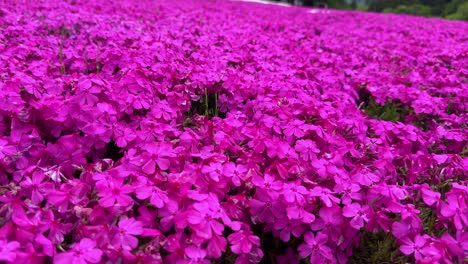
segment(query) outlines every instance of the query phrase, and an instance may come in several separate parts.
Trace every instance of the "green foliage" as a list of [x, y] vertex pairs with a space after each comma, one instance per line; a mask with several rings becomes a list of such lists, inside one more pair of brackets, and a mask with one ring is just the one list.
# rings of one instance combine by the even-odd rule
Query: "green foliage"
[[467, 2], [460, 4], [457, 8], [457, 9], [456, 13], [448, 15], [447, 18], [451, 19], [464, 20], [468, 20], [468, 2]]
[[362, 5], [364, 6], [359, 6], [358, 5], [357, 10], [362, 11], [368, 11], [369, 10], [369, 6], [367, 5]]
[[351, 6], [346, 4], [345, 1], [341, 0], [328, 0], [330, 1], [325, 1], [327, 4], [329, 8], [340, 9], [352, 9]]
[[364, 230], [361, 233], [361, 239], [359, 243], [359, 247], [353, 250], [353, 254], [349, 260], [350, 264], [378, 263], [408, 263], [410, 258], [405, 256], [399, 251], [399, 247], [394, 237], [390, 233], [386, 233], [382, 231], [374, 233]]
[[462, 16], [460, 14], [456, 13], [452, 14], [450, 14], [445, 17], [446, 18], [452, 20], [464, 20]]
[[218, 100], [219, 94], [218, 92], [214, 93], [210, 93], [205, 89], [204, 95], [197, 101], [192, 101], [190, 112], [186, 113], [186, 117], [190, 118], [196, 114], [199, 115], [206, 116], [210, 118], [215, 117], [225, 118], [226, 114], [220, 111], [218, 105]]
[[457, 12], [458, 6], [462, 4], [463, 2], [463, 0], [453, 0], [444, 6], [443, 15], [446, 17], [450, 15], [451, 14], [455, 14]]
[[375, 102], [375, 98], [370, 98], [369, 102], [363, 105], [363, 109], [366, 111], [370, 118], [381, 120], [397, 122], [398, 121], [403, 122], [405, 117], [412, 111], [409, 108], [405, 107], [399, 102], [395, 102], [387, 101], [386, 105], [381, 105]]
[[[387, 13], [408, 14], [422, 16], [433, 16], [444, 17], [449, 19], [464, 20], [468, 20], [468, 2], [464, 0], [392, 0], [374, 0], [369, 2], [369, 6], [358, 6], [352, 9], [364, 10]], [[352, 4], [347, 6], [352, 7]]]
[[425, 16], [431, 16], [432, 14], [432, 10], [430, 6], [423, 5], [419, 4], [416, 4], [412, 5], [398, 5], [397, 7], [393, 8], [386, 8], [382, 11], [385, 13], [410, 14], [412, 15]]
[[414, 5], [420, 3], [416, 0], [375, 0], [374, 2], [373, 0], [369, 6], [369, 10], [372, 11], [383, 12], [386, 8], [387, 10], [394, 9], [399, 5], [404, 6]]
[[[367, 99], [363, 100], [363, 104], [361, 107], [368, 115], [371, 119], [383, 120], [387, 121], [408, 123], [408, 122], [424, 131], [431, 129], [430, 124], [432, 119], [433, 120], [440, 124], [440, 119], [436, 116], [429, 114], [415, 114], [414, 109], [410, 106], [404, 105], [398, 100], [389, 100], [383, 105], [376, 102], [374, 96], [369, 96]], [[406, 120], [410, 116], [410, 121]]]

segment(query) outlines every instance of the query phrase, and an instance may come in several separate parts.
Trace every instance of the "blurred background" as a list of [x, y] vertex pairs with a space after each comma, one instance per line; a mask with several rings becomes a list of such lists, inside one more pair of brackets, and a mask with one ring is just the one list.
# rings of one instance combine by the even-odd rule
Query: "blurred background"
[[449, 19], [464, 20], [468, 20], [468, 0], [272, 0], [276, 2], [282, 2], [297, 5], [319, 7], [325, 7], [337, 9], [357, 10], [390, 13], [401, 13], [421, 16], [434, 17], [439, 17]]

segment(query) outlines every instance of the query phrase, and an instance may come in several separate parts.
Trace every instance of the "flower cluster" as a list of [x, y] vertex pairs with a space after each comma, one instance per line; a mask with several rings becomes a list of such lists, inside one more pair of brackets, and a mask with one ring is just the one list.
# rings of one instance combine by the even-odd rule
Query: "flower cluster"
[[345, 263], [356, 251], [362, 234], [382, 232], [397, 244], [396, 255], [421, 263], [462, 263], [468, 252], [468, 127], [468, 74], [467, 23], [402, 16], [333, 11], [309, 13], [305, 8], [268, 6], [232, 1], [122, 1], [28, 1], [5, 1], [0, 7], [0, 199], [0, 263], [206, 263], [259, 263], [262, 258], [275, 259], [280, 263], [297, 263], [305, 257], [312, 263]]

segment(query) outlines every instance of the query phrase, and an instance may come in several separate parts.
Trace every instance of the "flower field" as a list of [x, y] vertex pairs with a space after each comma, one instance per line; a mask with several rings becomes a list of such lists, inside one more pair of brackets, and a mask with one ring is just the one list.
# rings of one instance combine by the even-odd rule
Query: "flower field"
[[0, 262], [15, 263], [342, 263], [464, 263], [468, 258], [468, 23], [407, 16], [311, 9], [222, 0], [132, 1], [39, 0], [35, 1], [0, 1], [0, 197]]

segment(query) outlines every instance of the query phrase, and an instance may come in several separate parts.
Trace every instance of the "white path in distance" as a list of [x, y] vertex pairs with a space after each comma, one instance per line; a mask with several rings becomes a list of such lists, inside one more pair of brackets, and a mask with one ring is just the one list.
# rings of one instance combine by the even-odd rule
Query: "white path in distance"
[[[282, 6], [287, 7], [291, 7], [292, 5], [286, 3], [274, 2], [263, 0], [233, 0], [236, 1], [249, 2], [265, 4], [269, 4]], [[315, 9], [317, 8], [309, 10], [309, 13], [315, 14], [318, 13], [328, 13], [331, 11], [322, 9]]]

